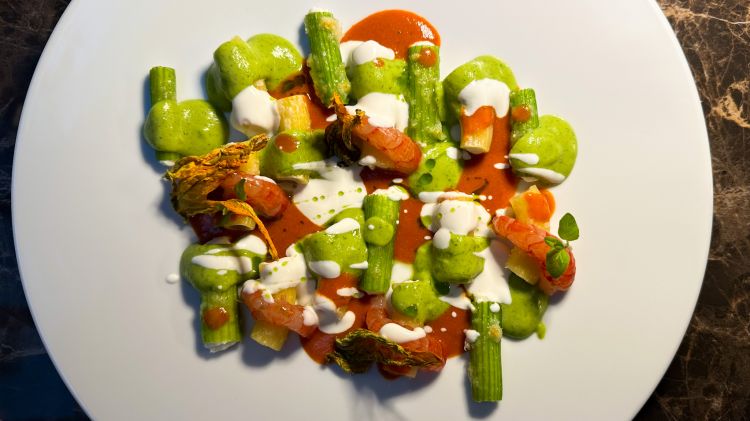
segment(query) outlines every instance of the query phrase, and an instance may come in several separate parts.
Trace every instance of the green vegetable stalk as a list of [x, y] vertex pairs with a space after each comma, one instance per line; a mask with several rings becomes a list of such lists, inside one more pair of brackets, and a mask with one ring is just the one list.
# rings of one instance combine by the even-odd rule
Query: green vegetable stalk
[[470, 348], [469, 379], [471, 384], [473, 400], [477, 402], [493, 402], [502, 400], [502, 382], [501, 349], [500, 341], [502, 336], [502, 330], [500, 326], [502, 311], [499, 304], [488, 302], [473, 302], [475, 309], [472, 313], [472, 319], [471, 323], [472, 331], [467, 331], [467, 342]]
[[[237, 290], [237, 285], [258, 275], [258, 264], [265, 258], [250, 251], [225, 245], [208, 245], [194, 244], [187, 247], [181, 256], [180, 267], [181, 276], [189, 282], [201, 295], [200, 315], [201, 323], [201, 335], [204, 346], [212, 352], [224, 350], [241, 340]], [[215, 269], [220, 266], [228, 269]]]
[[422, 144], [429, 144], [447, 140], [447, 135], [441, 122], [444, 116], [443, 87], [440, 81], [439, 64], [439, 47], [432, 45], [414, 45], [409, 48], [407, 58], [408, 86], [406, 95], [409, 105], [409, 125], [406, 133], [414, 140]]
[[511, 142], [514, 143], [524, 135], [539, 126], [539, 122], [535, 92], [533, 89], [527, 88], [510, 93], [511, 127]]
[[228, 139], [229, 129], [223, 114], [208, 102], [203, 100], [191, 100], [176, 102], [176, 78], [174, 69], [167, 67], [153, 67], [150, 72], [150, 95], [152, 106], [146, 118], [143, 130], [144, 136], [149, 145], [156, 150], [156, 158], [161, 161], [175, 161], [184, 156], [195, 155], [202, 155], [226, 143]]
[[345, 105], [348, 101], [348, 95], [351, 89], [351, 85], [347, 77], [339, 46], [340, 32], [340, 25], [331, 12], [323, 11], [315, 11], [307, 14], [304, 19], [305, 30], [309, 38], [311, 52], [308, 62], [311, 76], [317, 96], [325, 106], [330, 106], [336, 94]]
[[360, 289], [371, 294], [385, 294], [389, 288], [393, 263], [395, 232], [396, 222], [399, 216], [400, 201], [392, 200], [387, 194], [372, 194], [365, 197], [363, 204], [364, 215], [366, 219], [364, 226], [364, 237], [368, 247], [368, 267], [360, 282]]

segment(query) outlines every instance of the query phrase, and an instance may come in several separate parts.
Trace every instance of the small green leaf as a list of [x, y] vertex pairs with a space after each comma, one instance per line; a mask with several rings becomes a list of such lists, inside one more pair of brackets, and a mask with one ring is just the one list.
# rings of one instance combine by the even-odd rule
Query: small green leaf
[[563, 243], [557, 238], [552, 236], [548, 236], [544, 238], [545, 243], [553, 249], [561, 249], [565, 247]]
[[561, 219], [559, 223], [559, 227], [558, 232], [559, 236], [563, 239], [569, 241], [577, 240], [579, 237], [579, 229], [576, 221], [572, 214], [566, 213]]
[[566, 249], [554, 249], [547, 253], [546, 258], [546, 268], [549, 273], [553, 278], [557, 278], [561, 276], [566, 270], [570, 262], [570, 257]]
[[242, 178], [235, 186], [234, 188], [236, 197], [244, 202], [247, 198], [247, 196], [244, 188], [246, 179]]

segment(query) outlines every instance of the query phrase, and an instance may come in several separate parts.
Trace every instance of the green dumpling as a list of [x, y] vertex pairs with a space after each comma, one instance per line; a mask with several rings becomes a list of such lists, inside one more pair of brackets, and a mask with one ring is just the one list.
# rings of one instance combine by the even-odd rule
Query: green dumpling
[[564, 120], [556, 116], [547, 115], [539, 117], [539, 126], [528, 132], [518, 139], [511, 149], [509, 155], [510, 163], [516, 175], [525, 179], [534, 179], [546, 184], [560, 184], [568, 177], [574, 166], [577, 156], [577, 142], [575, 134], [571, 126]]

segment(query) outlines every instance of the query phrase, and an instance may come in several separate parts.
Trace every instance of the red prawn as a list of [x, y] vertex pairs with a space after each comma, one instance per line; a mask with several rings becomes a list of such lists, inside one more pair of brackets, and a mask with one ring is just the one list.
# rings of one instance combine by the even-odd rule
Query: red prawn
[[493, 226], [494, 230], [498, 235], [507, 239], [517, 247], [531, 256], [539, 263], [542, 275], [540, 279], [540, 286], [544, 292], [550, 295], [557, 291], [563, 291], [568, 289], [574, 281], [576, 270], [575, 259], [571, 250], [567, 250], [570, 257], [570, 262], [564, 273], [560, 276], [556, 278], [552, 277], [546, 268], [546, 255], [550, 251], [551, 247], [544, 241], [545, 237], [557, 237], [540, 228], [533, 225], [524, 223], [512, 218], [502, 215], [497, 215], [493, 221]]
[[291, 304], [282, 299], [275, 299], [274, 302], [269, 302], [264, 299], [261, 291], [256, 291], [251, 293], [247, 293], [243, 291], [242, 296], [243, 301], [250, 311], [255, 320], [261, 320], [279, 326], [283, 326], [297, 333], [303, 337], [307, 337], [313, 334], [317, 329], [317, 324], [313, 325], [306, 325], [304, 322], [304, 307], [297, 304]]
[[282, 214], [290, 204], [290, 200], [286, 194], [277, 184], [262, 178], [257, 177], [253, 175], [241, 172], [233, 172], [224, 179], [221, 185], [224, 199], [230, 199], [237, 198], [236, 185], [242, 180], [244, 180], [244, 185], [245, 201], [252, 206], [255, 211], [261, 216], [268, 218], [275, 218]]
[[374, 157], [374, 167], [395, 171], [407, 175], [417, 170], [422, 157], [422, 153], [418, 144], [407, 135], [393, 127], [380, 127], [370, 124], [368, 116], [362, 110], [357, 110], [355, 115], [350, 114], [336, 95], [333, 106], [337, 116], [337, 121], [328, 126], [326, 133], [327, 142], [333, 147], [334, 152], [348, 163], [353, 162], [363, 157]]

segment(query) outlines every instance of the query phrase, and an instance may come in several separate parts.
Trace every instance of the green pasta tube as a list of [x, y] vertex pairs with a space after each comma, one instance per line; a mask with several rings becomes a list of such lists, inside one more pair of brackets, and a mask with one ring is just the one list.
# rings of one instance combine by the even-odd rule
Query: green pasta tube
[[407, 64], [408, 79], [407, 92], [407, 98], [409, 105], [409, 125], [406, 133], [415, 141], [428, 144], [442, 141], [447, 139], [441, 120], [444, 116], [443, 87], [440, 81], [439, 64], [439, 47], [434, 45], [413, 45], [408, 49]]
[[206, 292], [201, 295], [200, 316], [201, 314], [201, 335], [204, 345], [212, 352], [220, 351], [240, 341], [241, 337], [239, 326], [237, 299], [237, 294], [235, 290], [220, 292]]
[[525, 134], [539, 126], [539, 122], [535, 95], [535, 91], [529, 88], [511, 92], [510, 97], [511, 121], [511, 142], [514, 143]]
[[339, 46], [340, 32], [340, 25], [331, 12], [323, 11], [315, 11], [307, 14], [304, 20], [305, 30], [309, 38], [311, 53], [308, 59], [308, 64], [316, 95], [325, 106], [330, 106], [333, 100], [334, 94], [337, 94], [343, 103], [347, 103], [351, 85], [347, 77]]
[[389, 288], [393, 264], [395, 229], [399, 215], [400, 201], [391, 199], [388, 194], [372, 194], [365, 197], [363, 204], [365, 218], [364, 235], [368, 248], [368, 267], [360, 282], [360, 289], [371, 294], [385, 294]]
[[501, 349], [500, 341], [502, 336], [501, 322], [502, 310], [499, 303], [485, 302], [473, 302], [475, 308], [472, 313], [471, 330], [466, 331], [466, 342], [470, 350], [469, 378], [471, 384], [473, 400], [477, 402], [487, 402], [500, 401], [502, 397], [502, 382]]
[[257, 254], [258, 250], [245, 249], [241, 242], [233, 245], [217, 244], [192, 244], [183, 252], [180, 263], [180, 275], [200, 293], [201, 301], [199, 312], [201, 324], [201, 336], [204, 346], [211, 352], [221, 351], [239, 342], [241, 338], [238, 303], [237, 286], [246, 280], [258, 276], [258, 267], [265, 255]]
[[156, 66], [151, 69], [149, 73], [150, 91], [150, 97], [152, 104], [167, 100], [176, 101], [176, 76], [174, 68], [160, 66]]

